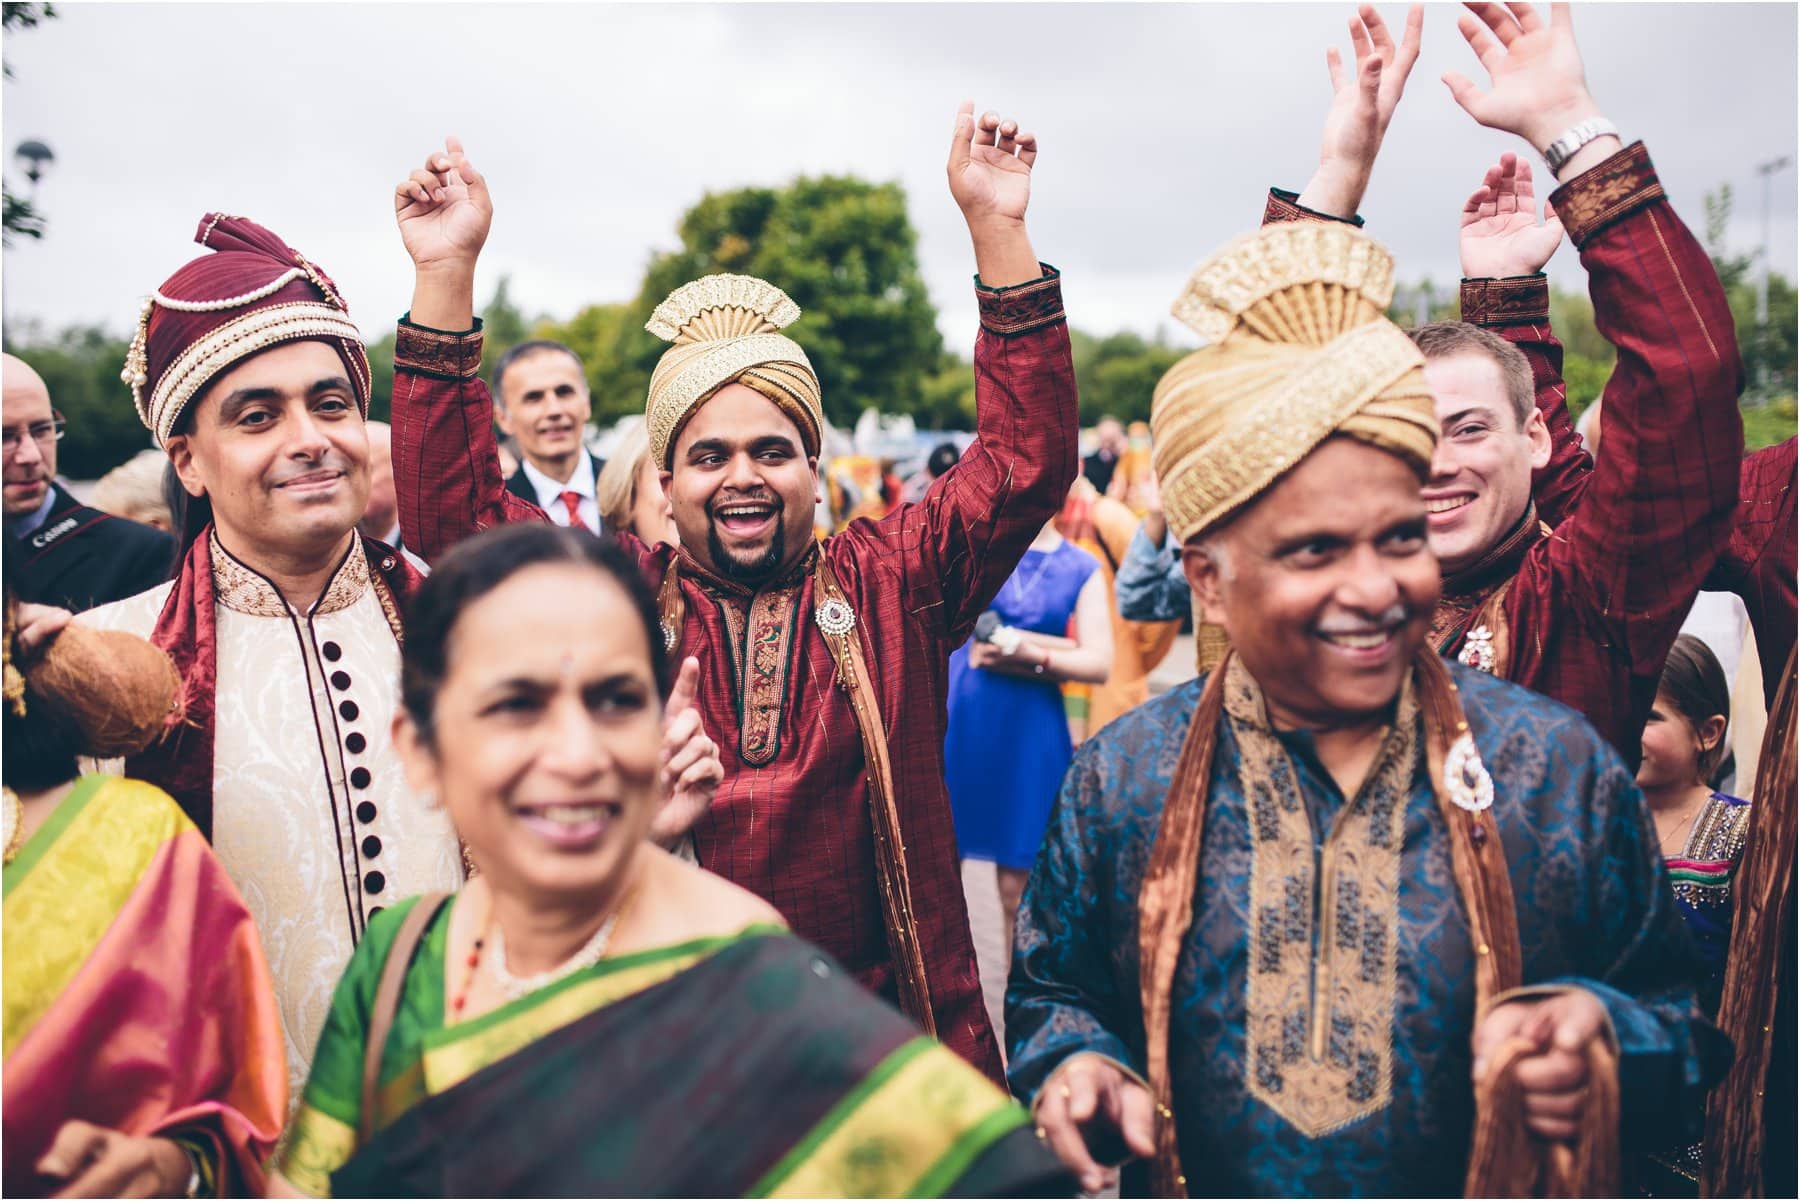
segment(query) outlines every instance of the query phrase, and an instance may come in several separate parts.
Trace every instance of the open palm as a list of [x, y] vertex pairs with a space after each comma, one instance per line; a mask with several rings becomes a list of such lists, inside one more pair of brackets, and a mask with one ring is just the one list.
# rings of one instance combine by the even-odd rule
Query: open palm
[[1462, 210], [1459, 246], [1463, 276], [1470, 278], [1500, 278], [1540, 273], [1562, 242], [1564, 231], [1559, 218], [1546, 204], [1543, 222], [1538, 220], [1530, 165], [1509, 152], [1487, 172], [1482, 185], [1472, 194]]
[[1483, 126], [1516, 133], [1541, 150], [1573, 123], [1588, 116], [1594, 105], [1587, 91], [1582, 60], [1574, 38], [1568, 3], [1553, 3], [1548, 23], [1527, 3], [1471, 3], [1457, 26], [1490, 78], [1491, 87], [1485, 92], [1460, 73], [1448, 72], [1442, 76], [1457, 103]]
[[417, 267], [474, 261], [486, 240], [492, 220], [492, 205], [485, 181], [469, 162], [456, 138], [447, 138], [445, 152], [431, 154], [423, 168], [414, 171], [395, 190], [396, 219], [406, 249]]

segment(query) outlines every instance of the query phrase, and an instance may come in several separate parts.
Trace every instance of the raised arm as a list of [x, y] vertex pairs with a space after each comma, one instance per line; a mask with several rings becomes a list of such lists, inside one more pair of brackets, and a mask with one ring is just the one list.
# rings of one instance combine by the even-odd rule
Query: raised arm
[[468, 160], [458, 140], [450, 137], [443, 152], [435, 153], [396, 187], [394, 201], [400, 235], [415, 268], [414, 304], [397, 331], [392, 410], [394, 471], [403, 543], [430, 561], [470, 534], [510, 520], [548, 520], [539, 508], [506, 492], [493, 430], [491, 397], [480, 377], [482, 335], [473, 311], [475, 266], [492, 220], [492, 205], [485, 180]]
[[1562, 223], [1547, 202], [1538, 221], [1531, 164], [1508, 152], [1486, 172], [1482, 185], [1466, 200], [1461, 215], [1459, 246], [1462, 267], [1461, 320], [1487, 329], [1517, 347], [1531, 364], [1536, 406], [1543, 417], [1552, 442], [1551, 460], [1533, 474], [1533, 494], [1539, 519], [1553, 527], [1559, 525], [1581, 495], [1592, 466], [1568, 412], [1562, 370], [1563, 350], [1550, 327], [1548, 281], [1542, 270], [1563, 241]]
[[1732, 320], [1722, 286], [1703, 248], [1673, 212], [1641, 142], [1625, 149], [1613, 134], [1590, 135], [1602, 112], [1588, 91], [1567, 5], [1554, 5], [1548, 23], [1528, 4], [1481, 4], [1459, 26], [1492, 78], [1486, 93], [1457, 74], [1444, 77], [1458, 103], [1483, 125], [1516, 133], [1540, 151], [1567, 137], [1581, 144], [1556, 172], [1563, 184], [1550, 199], [1588, 270], [1598, 329], [1618, 349], [1618, 364], [1603, 393], [1607, 426], [1597, 462], [1578, 509], [1558, 528], [1549, 559], [1561, 594], [1577, 602], [1571, 618], [1602, 628], [1611, 644], [1627, 649], [1639, 691], [1652, 693], [1670, 643], [1730, 531], [1737, 498], [1743, 431], [1736, 401], [1744, 380]]
[[1266, 200], [1263, 222], [1302, 220], [1338, 220], [1361, 226], [1364, 220], [1357, 214], [1385, 133], [1399, 102], [1421, 46], [1423, 8], [1411, 6], [1401, 40], [1397, 45], [1375, 7], [1365, 3], [1348, 22], [1355, 62], [1346, 70], [1338, 47], [1327, 47], [1326, 59], [1332, 90], [1321, 141], [1318, 167], [1299, 194], [1272, 187]]
[[974, 355], [977, 437], [954, 466], [936, 481], [919, 504], [903, 505], [878, 523], [856, 522], [844, 536], [876, 570], [891, 572], [913, 612], [930, 616], [940, 635], [954, 644], [965, 640], [1038, 531], [1058, 511], [1078, 471], [1076, 389], [1058, 273], [1037, 260], [1024, 226], [1032, 169], [1039, 150], [1035, 136], [989, 111], [978, 120], [966, 102], [956, 116], [947, 170], [950, 189], [965, 218], [975, 253], [981, 324]]

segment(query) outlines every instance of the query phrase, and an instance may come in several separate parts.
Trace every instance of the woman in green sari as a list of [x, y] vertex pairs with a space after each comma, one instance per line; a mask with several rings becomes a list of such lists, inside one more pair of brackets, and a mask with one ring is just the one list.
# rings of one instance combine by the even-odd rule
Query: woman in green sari
[[274, 1195], [470, 1196], [1069, 1195], [1073, 1184], [1036, 1140], [1024, 1110], [783, 927], [777, 911], [747, 892], [659, 849], [644, 837], [664, 798], [712, 749], [691, 741], [670, 760], [662, 752], [664, 722], [686, 722], [698, 665], [689, 661], [665, 708], [668, 668], [651, 595], [631, 564], [609, 541], [535, 522], [482, 533], [446, 556], [409, 611], [396, 739], [413, 786], [444, 804], [479, 871], [457, 897], [407, 900], [372, 922], [335, 995], [299, 1112], [275, 1161]]

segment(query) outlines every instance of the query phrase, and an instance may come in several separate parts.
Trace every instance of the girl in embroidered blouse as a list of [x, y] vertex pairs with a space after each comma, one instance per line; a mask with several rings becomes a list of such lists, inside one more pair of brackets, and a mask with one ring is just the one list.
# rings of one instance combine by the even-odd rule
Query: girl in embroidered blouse
[[1727, 749], [1725, 737], [1730, 704], [1729, 688], [1721, 666], [1706, 644], [1691, 634], [1681, 634], [1670, 651], [1642, 740], [1643, 755], [1636, 779], [1651, 810], [1677, 902], [1708, 970], [1699, 992], [1709, 1014], [1717, 1009], [1732, 921], [1730, 882], [1744, 845], [1750, 802], [1712, 790], [1708, 784]]

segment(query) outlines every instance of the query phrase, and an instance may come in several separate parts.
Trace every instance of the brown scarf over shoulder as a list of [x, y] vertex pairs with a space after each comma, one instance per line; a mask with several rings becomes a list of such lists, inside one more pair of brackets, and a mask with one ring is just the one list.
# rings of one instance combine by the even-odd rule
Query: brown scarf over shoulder
[[[1765, 1144], [1771, 1133], [1764, 1128], [1764, 1093], [1770, 1072], [1778, 987], [1795, 987], [1795, 981], [1778, 979], [1783, 949], [1792, 945], [1796, 827], [1795, 652], [1791, 649], [1768, 720], [1759, 763], [1747, 846], [1733, 886], [1737, 901], [1718, 1024], [1738, 1050], [1729, 1074], [1709, 1097], [1701, 1195], [1708, 1197], [1763, 1196], [1762, 1167]], [[1776, 1130], [1773, 1137], [1784, 1139], [1793, 1132]], [[1777, 1066], [1776, 1071], [1792, 1070], [1792, 1063]]]
[[[1208, 680], [1178, 762], [1139, 899], [1140, 993], [1146, 1043], [1147, 1075], [1156, 1104], [1155, 1157], [1151, 1170], [1154, 1196], [1187, 1197], [1186, 1180], [1180, 1160], [1169, 1052], [1173, 976], [1189, 931], [1199, 870], [1214, 751], [1224, 714], [1230, 654]], [[1476, 954], [1476, 1015], [1478, 1021], [1504, 993], [1520, 985], [1522, 958], [1510, 878], [1491, 808], [1466, 808], [1471, 796], [1492, 785], [1477, 754], [1454, 682], [1440, 658], [1425, 647], [1415, 662], [1412, 686], [1424, 732], [1426, 762], [1450, 837], [1454, 872]], [[1467, 1196], [1605, 1196], [1617, 1192], [1617, 1071], [1611, 1052], [1601, 1049], [1591, 1058], [1590, 1102], [1582, 1138], [1574, 1148], [1534, 1140], [1526, 1130], [1514, 1066], [1524, 1046], [1503, 1047], [1477, 1091], [1475, 1136], [1465, 1186]]]

